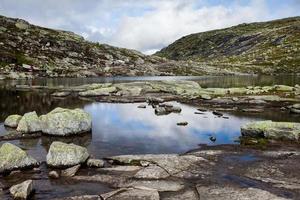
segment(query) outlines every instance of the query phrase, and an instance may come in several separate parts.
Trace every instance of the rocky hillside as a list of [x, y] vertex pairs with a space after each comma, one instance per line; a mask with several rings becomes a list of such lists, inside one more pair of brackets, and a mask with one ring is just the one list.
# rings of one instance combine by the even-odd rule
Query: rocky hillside
[[102, 76], [125, 76], [164, 75], [183, 75], [224, 74], [233, 73], [226, 70], [222, 70], [212, 67], [203, 66], [193, 62], [177, 62], [154, 56], [148, 56], [134, 50], [114, 47], [104, 44], [94, 43], [84, 40], [82, 37], [71, 32], [49, 29], [33, 25], [23, 20], [4, 17], [0, 15], [0, 79], [7, 78], [14, 79], [40, 77], [79, 77]]
[[186, 36], [176, 41], [172, 44], [158, 52], [155, 55], [175, 60], [190, 60], [229, 69], [233, 71], [237, 71], [249, 73], [261, 73], [265, 74], [282, 73], [300, 73], [300, 17], [289, 18], [267, 22], [258, 23], [244, 24], [224, 29], [194, 34]]

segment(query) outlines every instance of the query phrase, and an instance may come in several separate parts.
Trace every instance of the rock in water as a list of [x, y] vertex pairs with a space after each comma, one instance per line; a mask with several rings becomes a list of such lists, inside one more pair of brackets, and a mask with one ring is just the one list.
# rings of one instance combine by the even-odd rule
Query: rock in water
[[52, 111], [46, 115], [44, 115], [40, 117], [42, 126], [42, 132], [46, 134], [60, 136], [65, 136], [83, 133], [84, 132], [89, 132], [91, 129], [92, 125], [92, 121], [91, 117], [88, 113], [81, 109], [75, 109], [73, 110], [69, 109], [57, 108]]
[[39, 164], [35, 159], [30, 156], [24, 151], [18, 147], [12, 144], [8, 143], [5, 143], [1, 146], [0, 151], [0, 173], [10, 172], [10, 171], [18, 169], [28, 168], [32, 168], [39, 165]]
[[25, 133], [29, 133], [41, 131], [41, 124], [38, 116], [36, 112], [34, 111], [24, 114], [24, 115], [21, 119], [18, 124], [17, 131], [23, 132]]
[[86, 148], [73, 144], [68, 144], [60, 142], [53, 142], [50, 147], [46, 160], [48, 165], [54, 167], [67, 167], [76, 165], [84, 163], [88, 159], [89, 155], [89, 154]]
[[66, 169], [61, 172], [61, 176], [66, 177], [71, 177], [75, 175], [79, 169], [81, 165], [79, 164], [77, 165], [76, 165], [70, 168]]
[[263, 121], [258, 121], [260, 122], [255, 122], [249, 123], [241, 127], [241, 130], [242, 136], [253, 137], [261, 137], [269, 139], [281, 140], [299, 141], [300, 129], [300, 123], [283, 122]]
[[87, 162], [87, 166], [90, 167], [95, 167], [100, 168], [104, 167], [105, 162], [103, 160], [99, 159], [88, 159]]
[[14, 199], [22, 199], [26, 200], [30, 195], [33, 191], [33, 182], [32, 180], [28, 180], [19, 184], [12, 186], [9, 190]]
[[188, 124], [188, 122], [178, 122], [177, 125], [180, 126], [187, 126]]
[[57, 171], [50, 171], [48, 174], [49, 177], [53, 179], [58, 179], [60, 176]]
[[20, 115], [11, 115], [7, 117], [4, 122], [4, 125], [9, 127], [16, 128], [18, 126], [20, 119], [21, 121], [22, 116]]

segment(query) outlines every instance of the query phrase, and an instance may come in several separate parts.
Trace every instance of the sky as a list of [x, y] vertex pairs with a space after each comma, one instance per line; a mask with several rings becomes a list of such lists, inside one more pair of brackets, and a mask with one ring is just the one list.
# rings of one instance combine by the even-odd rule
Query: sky
[[183, 36], [194, 33], [227, 27], [243, 23], [262, 21], [295, 16], [300, 16], [300, 0], [0, 0], [0, 15], [24, 19], [33, 24], [51, 28], [71, 31], [81, 35], [88, 40], [137, 50], [147, 54], [151, 54], [175, 41]]

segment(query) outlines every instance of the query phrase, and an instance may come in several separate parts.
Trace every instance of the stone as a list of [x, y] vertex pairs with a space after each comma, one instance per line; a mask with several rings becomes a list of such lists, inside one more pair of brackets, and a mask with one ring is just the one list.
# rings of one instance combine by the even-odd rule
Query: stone
[[68, 144], [60, 142], [53, 142], [50, 146], [46, 159], [48, 165], [54, 167], [68, 167], [78, 165], [78, 164], [82, 164], [86, 162], [89, 156], [89, 154], [86, 148], [73, 144]]
[[199, 200], [199, 198], [197, 192], [191, 189], [187, 189], [182, 192], [177, 192], [174, 194], [169, 194], [165, 197], [161, 198], [164, 200]]
[[263, 121], [260, 121], [256, 122], [252, 122], [245, 125], [241, 127], [241, 132], [242, 136], [251, 137], [265, 138], [267, 139], [284, 140], [297, 141], [299, 140], [300, 130], [300, 123], [284, 122]]
[[16, 128], [18, 126], [20, 119], [21, 121], [22, 116], [20, 115], [11, 115], [7, 117], [4, 122], [4, 125], [9, 127]]
[[115, 191], [110, 192], [105, 194], [102, 194], [101, 196], [103, 200], [121, 200], [119, 199], [126, 200], [160, 200], [159, 194], [157, 190], [149, 189], [151, 188], [141, 187], [136, 187], [138, 188], [133, 188], [119, 189]]
[[88, 90], [83, 92], [79, 92], [79, 96], [85, 96], [83, 97], [92, 96], [107, 96], [111, 94], [112, 93], [117, 92], [117, 88], [113, 86], [109, 87], [105, 87], [91, 90]]
[[56, 171], [50, 171], [48, 174], [49, 177], [53, 179], [58, 179], [60, 176], [58, 172]]
[[56, 92], [52, 94], [51, 95], [51, 96], [58, 97], [66, 97], [70, 95], [72, 93], [70, 92]]
[[207, 94], [203, 94], [199, 97], [202, 99], [207, 100], [211, 100], [213, 98], [209, 95]]
[[75, 176], [75, 175], [81, 166], [79, 163], [78, 165], [76, 165], [74, 166], [61, 171], [61, 176], [66, 177], [70, 177]]
[[16, 130], [20, 132], [26, 133], [30, 133], [37, 132], [41, 131], [41, 123], [37, 114], [34, 110], [33, 112], [31, 112], [24, 114], [20, 121], [19, 120], [18, 126]]
[[274, 88], [275, 90], [283, 92], [290, 92], [294, 90], [294, 87], [283, 85], [275, 85]]
[[87, 160], [87, 166], [90, 167], [100, 168], [104, 167], [105, 163], [104, 160], [100, 159], [91, 159], [91, 158]]
[[12, 144], [8, 143], [3, 143], [0, 149], [0, 173], [4, 173], [13, 171], [14, 170], [22, 169], [27, 168], [33, 168], [39, 165], [39, 163], [33, 158], [20, 148]]
[[137, 107], [139, 108], [144, 108], [142, 109], [146, 108], [146, 105], [142, 104]]
[[223, 113], [221, 113], [217, 111], [213, 111], [212, 113], [217, 116], [223, 116]]
[[164, 100], [160, 98], [152, 97], [148, 97], [147, 100], [148, 103], [151, 104], [160, 104], [164, 102]]
[[216, 186], [212, 185], [214, 186], [197, 186], [197, 190], [200, 197], [200, 199], [211, 200], [215, 200], [219, 199], [226, 200], [247, 200], [251, 199], [270, 200], [288, 200], [285, 198], [276, 196], [276, 195], [264, 190], [255, 188], [238, 188], [227, 186], [221, 187], [223, 186]]
[[178, 121], [177, 126], [187, 126], [188, 124], [188, 122], [179, 122]]
[[41, 121], [42, 128], [42, 132], [45, 134], [59, 136], [64, 136], [75, 135], [91, 131], [92, 125], [92, 121], [91, 117], [88, 113], [81, 109], [73, 109], [75, 110], [69, 109], [57, 108], [55, 109], [49, 113], [40, 117]]
[[135, 178], [144, 179], [164, 179], [170, 176], [167, 172], [167, 171], [160, 167], [156, 165], [150, 165], [138, 171], [134, 176]]
[[132, 172], [140, 170], [142, 168], [139, 166], [112, 166], [114, 167], [106, 168], [102, 168], [102, 170], [107, 171], [113, 171], [128, 172]]
[[53, 199], [55, 200], [102, 200], [102, 198], [98, 195], [83, 195], [81, 196], [74, 196], [70, 197], [58, 198]]
[[160, 192], [174, 192], [182, 190], [184, 187], [184, 183], [180, 181], [159, 180], [158, 180], [132, 180], [124, 183], [123, 187], [143, 187], [150, 188], [156, 190]]
[[10, 193], [13, 197], [15, 199], [21, 199], [25, 200], [28, 199], [28, 198], [33, 191], [33, 182], [32, 180], [28, 180], [13, 186], [9, 189]]

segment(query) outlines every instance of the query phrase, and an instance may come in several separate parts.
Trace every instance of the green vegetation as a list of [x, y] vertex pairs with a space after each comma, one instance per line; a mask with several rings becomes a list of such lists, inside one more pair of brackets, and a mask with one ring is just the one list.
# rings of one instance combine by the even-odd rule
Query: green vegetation
[[188, 35], [176, 41], [172, 44], [158, 52], [155, 55], [175, 60], [189, 60], [206, 63], [211, 65], [233, 70], [233, 68], [241, 72], [252, 73], [263, 73], [267, 74], [274, 73], [300, 73], [300, 17], [293, 18], [289, 18], [267, 22], [258, 23], [244, 24], [224, 29]]

